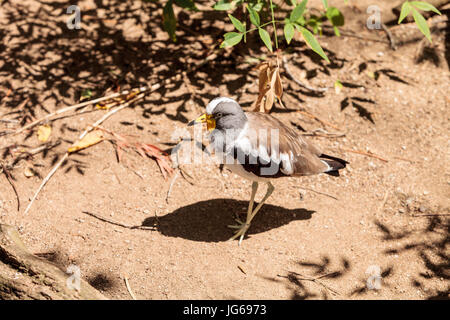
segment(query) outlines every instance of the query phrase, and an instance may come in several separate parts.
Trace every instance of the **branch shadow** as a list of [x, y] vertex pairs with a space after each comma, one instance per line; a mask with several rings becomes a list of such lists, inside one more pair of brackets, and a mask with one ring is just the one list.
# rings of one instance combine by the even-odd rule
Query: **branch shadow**
[[413, 276], [411, 282], [411, 286], [419, 289], [426, 293], [426, 299], [449, 299], [450, 285], [447, 286], [447, 290], [442, 291], [433, 287], [433, 280], [450, 280], [450, 255], [448, 251], [448, 247], [450, 243], [450, 219], [433, 214], [427, 216], [419, 217], [428, 219], [426, 226], [414, 232], [406, 231], [394, 231], [385, 225], [377, 221], [375, 222], [382, 234], [381, 239], [388, 242], [395, 242], [402, 240], [396, 248], [388, 249], [383, 252], [386, 255], [400, 255], [404, 253], [414, 253], [417, 258], [422, 262], [424, 269]]

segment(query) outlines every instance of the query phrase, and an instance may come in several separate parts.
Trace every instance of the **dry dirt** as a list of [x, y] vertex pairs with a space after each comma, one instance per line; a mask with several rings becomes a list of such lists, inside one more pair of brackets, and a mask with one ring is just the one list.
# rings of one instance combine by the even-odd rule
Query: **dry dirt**
[[[319, 59], [299, 41], [294, 41], [287, 56], [295, 76], [315, 87], [332, 86], [337, 78], [346, 85], [339, 94], [332, 88], [322, 95], [312, 94], [283, 75], [285, 109], [277, 105], [272, 114], [288, 125], [311, 132], [317, 129], [346, 134], [338, 137], [307, 137], [327, 152], [346, 159], [351, 163], [338, 179], [324, 175], [276, 180], [274, 194], [256, 217], [242, 245], [226, 241], [233, 233], [226, 226], [232, 223], [234, 214], [245, 214], [251, 188], [249, 182], [213, 164], [183, 166], [193, 177], [193, 185], [181, 177], [174, 182], [168, 202], [166, 198], [172, 177], [165, 180], [155, 162], [129, 152], [119, 164], [112, 143], [103, 142], [70, 157], [42, 191], [28, 214], [23, 212], [33, 194], [54, 163], [83, 130], [106, 112], [100, 110], [52, 122], [52, 141], [63, 139], [58, 147], [17, 164], [11, 172], [21, 200], [20, 212], [11, 187], [4, 175], [0, 175], [0, 222], [16, 226], [31, 251], [53, 261], [65, 269], [72, 264], [79, 266], [83, 277], [110, 298], [129, 299], [124, 276], [139, 299], [424, 299], [449, 297], [449, 216], [450, 211], [449, 130], [449, 30], [437, 31], [421, 62], [416, 61], [418, 42], [414, 41], [392, 52], [382, 30], [371, 31], [364, 27], [368, 1], [351, 1], [348, 7], [337, 1], [329, 1], [342, 8], [348, 23], [344, 29], [379, 42], [354, 37], [325, 35], [319, 39], [333, 63], [327, 64]], [[226, 14], [211, 11], [205, 1], [198, 6], [203, 10], [190, 15], [179, 13], [178, 43], [172, 43], [161, 29], [161, 5], [136, 1], [78, 1], [82, 11], [82, 30], [68, 30], [65, 24], [67, 1], [1, 1], [0, 11], [0, 119], [33, 119], [79, 100], [82, 91], [89, 88], [95, 97], [103, 96], [108, 88], [118, 85], [123, 89], [156, 82], [187, 70], [207, 56], [207, 49], [221, 37]], [[107, 120], [103, 127], [121, 134], [136, 135], [140, 141], [152, 143], [167, 151], [173, 146], [172, 133], [200, 113], [210, 99], [219, 95], [235, 97], [247, 110], [257, 96], [257, 75], [247, 58], [264, 55], [251, 38], [248, 48], [242, 44], [233, 51], [221, 51], [218, 58]], [[0, 137], [3, 162], [13, 159], [4, 148], [15, 143], [29, 149], [40, 145], [34, 130], [22, 135]], [[382, 282], [377, 290], [367, 289], [367, 281], [379, 269]], [[303, 110], [335, 125], [339, 131], [295, 111]], [[31, 165], [38, 176], [26, 178], [23, 171]], [[15, 129], [16, 123], [0, 123], [0, 130]], [[388, 161], [348, 151], [370, 152]], [[330, 275], [315, 282], [299, 278]], [[377, 1], [384, 11], [390, 6], [390, 1]], [[148, 230], [119, 226], [148, 226]], [[320, 7], [320, 1], [310, 1], [312, 6]], [[104, 221], [85, 212], [109, 219]], [[262, 198], [264, 185], [256, 197]]]

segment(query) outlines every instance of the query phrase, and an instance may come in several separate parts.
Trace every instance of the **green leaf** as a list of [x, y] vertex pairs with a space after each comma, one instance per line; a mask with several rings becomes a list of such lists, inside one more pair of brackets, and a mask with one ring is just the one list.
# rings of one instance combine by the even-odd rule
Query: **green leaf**
[[325, 9], [329, 8], [328, 7], [328, 1], [326, 0], [322, 0], [322, 2], [324, 6]]
[[284, 27], [284, 32], [287, 43], [289, 44], [293, 38], [293, 37], [295, 33], [294, 25], [291, 23], [286, 23]]
[[409, 3], [418, 9], [425, 11], [432, 11], [440, 15], [442, 13], [431, 4], [423, 1], [413, 1]]
[[305, 17], [303, 16], [302, 16], [295, 22], [298, 24], [304, 26], [306, 23]]
[[174, 0], [175, 4], [176, 4], [181, 7], [185, 9], [191, 10], [194, 11], [199, 11], [195, 4], [193, 0]]
[[412, 11], [413, 17], [419, 29], [431, 43], [432, 42], [430, 30], [427, 23], [425, 19], [416, 9], [412, 8]]
[[259, 2], [255, 4], [251, 4], [249, 5], [253, 8], [252, 9], [258, 12], [261, 11], [262, 8], [264, 4], [263, 2]]
[[[314, 33], [317, 34], [319, 30], [320, 26], [320, 22], [313, 16], [313, 17], [309, 19], [306, 23], [306, 24], [312, 28]], [[301, 31], [300, 28], [299, 31]]]
[[234, 8], [234, 4], [225, 0], [219, 0], [213, 7], [214, 10], [221, 11], [226, 11], [230, 10]]
[[334, 30], [336, 36], [339, 37], [340, 37], [340, 32], [338, 28], [339, 27], [333, 26], [333, 30]]
[[164, 30], [168, 33], [172, 41], [176, 42], [176, 33], [175, 35], [176, 27], [176, 20], [173, 8], [173, 5], [171, 0], [169, 0], [166, 4], [163, 9], [163, 26]]
[[295, 7], [291, 13], [290, 16], [289, 20], [292, 22], [296, 22], [303, 14], [306, 8], [307, 0], [303, 0], [300, 4]]
[[231, 32], [224, 34], [224, 40], [221, 45], [220, 47], [222, 48], [226, 47], [230, 47], [234, 46], [239, 43], [242, 39], [243, 35], [242, 33]]
[[333, 25], [334, 26], [343, 26], [345, 22], [344, 17], [340, 11], [337, 8], [333, 7], [329, 7], [326, 12], [326, 15], [327, 17]]
[[258, 28], [259, 33], [260, 37], [268, 49], [272, 52], [273, 52], [272, 45], [269, 33], [264, 29], [260, 28]]
[[412, 8], [409, 3], [408, 1], [405, 1], [402, 6], [401, 11], [399, 18], [398, 23], [399, 24], [407, 17], [410, 12]]
[[92, 91], [89, 89], [84, 89], [81, 94], [80, 101], [87, 100], [85, 99], [90, 99], [92, 96]]
[[337, 79], [334, 84], [334, 86], [336, 94], [339, 94], [342, 90], [343, 86], [339, 79]]
[[238, 31], [242, 32], [242, 33], [246, 31], [244, 24], [243, 24], [236, 18], [230, 14], [228, 14], [229, 17], [232, 23]]
[[259, 27], [260, 23], [260, 19], [259, 15], [252, 7], [248, 6], [247, 7], [248, 11], [249, 11], [251, 23], [252, 22], [255, 26]]
[[310, 48], [318, 54], [324, 59], [328, 62], [330, 62], [320, 45], [316, 39], [310, 31], [303, 27], [299, 27], [302, 35], [305, 41]]

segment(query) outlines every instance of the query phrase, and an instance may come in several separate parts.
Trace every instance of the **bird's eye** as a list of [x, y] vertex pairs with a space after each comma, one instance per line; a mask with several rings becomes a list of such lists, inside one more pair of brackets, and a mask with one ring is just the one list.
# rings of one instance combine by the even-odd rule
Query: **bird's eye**
[[216, 114], [216, 118], [219, 118], [223, 116], [223, 114], [219, 112], [219, 113]]

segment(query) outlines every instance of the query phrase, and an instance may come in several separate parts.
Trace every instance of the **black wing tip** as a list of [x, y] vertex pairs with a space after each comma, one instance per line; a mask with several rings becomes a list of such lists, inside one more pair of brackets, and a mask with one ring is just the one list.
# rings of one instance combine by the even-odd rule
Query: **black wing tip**
[[325, 173], [332, 176], [339, 177], [340, 175], [338, 170], [345, 168], [348, 163], [349, 165], [349, 162], [340, 158], [335, 157], [324, 154], [323, 154], [319, 157], [324, 159], [323, 161], [327, 163], [331, 168], [332, 169], [326, 172]]
[[335, 177], [339, 177], [340, 175], [339, 171], [337, 170], [333, 171], [324, 172], [327, 174]]
[[349, 165], [349, 162], [340, 158], [335, 157], [327, 155], [328, 154], [321, 154], [320, 157], [321, 158], [332, 160], [338, 163], [343, 167], [341, 168], [345, 168], [348, 163]]

